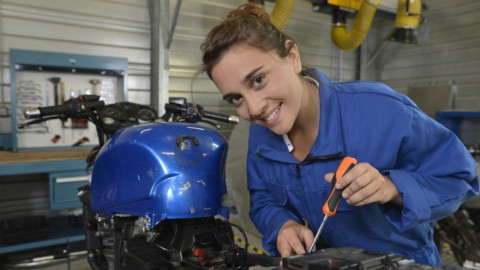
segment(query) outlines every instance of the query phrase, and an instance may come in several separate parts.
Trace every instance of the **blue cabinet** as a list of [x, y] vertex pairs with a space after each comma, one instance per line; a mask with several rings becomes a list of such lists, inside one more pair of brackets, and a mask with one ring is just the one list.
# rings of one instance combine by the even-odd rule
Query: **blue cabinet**
[[55, 172], [49, 174], [50, 200], [50, 208], [53, 210], [69, 208], [74, 208], [81, 207], [81, 203], [78, 198], [77, 195], [79, 187], [90, 184], [90, 175], [86, 175], [85, 170], [81, 171], [77, 171]]
[[461, 139], [464, 144], [471, 146], [477, 146], [479, 142], [480, 138], [480, 111], [468, 111], [448, 110], [443, 111], [436, 111], [436, 120], [452, 131], [454, 133]]
[[[89, 183], [89, 176], [85, 173], [86, 165], [85, 160], [91, 149], [77, 149], [75, 150], [59, 150], [19, 152], [0, 151], [0, 175], [5, 177], [17, 175], [42, 174], [48, 175], [48, 178], [44, 180], [49, 182], [50, 209], [55, 210], [81, 207], [81, 203], [76, 195], [78, 187], [85, 185]], [[66, 217], [53, 217], [49, 222], [49, 231], [48, 238], [38, 241], [16, 244], [7, 244], [0, 238], [0, 254], [8, 253], [37, 248], [80, 241], [85, 239], [83, 228], [79, 226], [71, 226]]]

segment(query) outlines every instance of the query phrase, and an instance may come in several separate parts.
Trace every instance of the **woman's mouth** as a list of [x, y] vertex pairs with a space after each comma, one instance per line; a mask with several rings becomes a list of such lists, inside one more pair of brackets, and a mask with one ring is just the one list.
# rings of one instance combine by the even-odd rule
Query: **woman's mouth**
[[279, 111], [282, 104], [281, 102], [278, 107], [264, 120], [268, 123], [266, 124], [270, 124], [267, 122], [270, 122], [276, 118], [278, 111]]

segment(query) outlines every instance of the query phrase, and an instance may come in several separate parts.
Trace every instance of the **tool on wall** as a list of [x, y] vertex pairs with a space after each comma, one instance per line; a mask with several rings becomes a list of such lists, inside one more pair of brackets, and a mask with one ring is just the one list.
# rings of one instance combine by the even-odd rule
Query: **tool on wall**
[[53, 77], [49, 79], [48, 80], [52, 82], [54, 87], [54, 105], [58, 105], [58, 99], [59, 101], [58, 94], [58, 83], [60, 82], [60, 78], [58, 77]]
[[85, 143], [85, 142], [89, 142], [89, 138], [88, 137], [84, 137], [80, 139], [78, 141], [72, 145], [73, 146], [79, 146]]
[[50, 140], [54, 143], [56, 143], [60, 140], [61, 136], [57, 134], [58, 135], [56, 135]]
[[92, 91], [93, 93], [91, 94], [95, 95], [99, 95], [98, 92], [97, 86], [100, 82], [100, 80], [96, 79], [93, 79], [89, 80], [89, 82], [92, 86]]
[[[17, 105], [17, 120], [21, 121], [25, 119], [22, 112], [25, 109], [33, 107], [45, 106], [47, 104], [47, 100], [43, 97], [40, 84], [33, 80], [20, 80], [18, 83], [18, 87], [16, 91]], [[20, 133], [50, 133], [50, 127], [48, 122], [45, 122], [40, 125], [24, 130], [18, 132]]]
[[325, 215], [323, 220], [316, 234], [313, 242], [308, 252], [311, 253], [318, 240], [322, 230], [326, 223], [328, 217], [335, 215], [339, 202], [342, 197], [342, 193], [345, 188], [339, 189], [335, 188], [336, 181], [339, 179], [354, 167], [357, 163], [356, 159], [348, 156], [343, 159], [341, 163], [338, 167], [334, 175], [331, 183], [332, 185], [332, 190], [329, 197], [324, 205], [322, 209]]
[[65, 85], [63, 81], [61, 81], [60, 84], [60, 99], [62, 105], [66, 100], [65, 91]]

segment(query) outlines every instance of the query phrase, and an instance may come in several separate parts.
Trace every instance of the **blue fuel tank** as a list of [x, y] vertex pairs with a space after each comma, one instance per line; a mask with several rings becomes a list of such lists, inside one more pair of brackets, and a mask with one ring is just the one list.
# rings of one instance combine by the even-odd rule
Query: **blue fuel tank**
[[211, 128], [195, 124], [181, 123], [149, 123], [125, 128], [116, 133], [101, 149], [96, 159], [92, 173], [91, 192], [91, 208], [98, 213], [120, 213], [146, 217], [146, 226], [152, 227], [164, 219], [183, 219], [213, 216], [220, 214], [228, 219], [228, 209], [222, 206], [223, 197], [226, 193], [225, 182], [225, 164], [227, 152], [227, 143], [224, 137], [217, 131]]

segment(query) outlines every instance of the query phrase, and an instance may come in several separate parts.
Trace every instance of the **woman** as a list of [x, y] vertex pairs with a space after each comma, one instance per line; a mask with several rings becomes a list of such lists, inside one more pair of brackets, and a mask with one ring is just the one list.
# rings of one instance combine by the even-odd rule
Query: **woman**
[[437, 265], [441, 263], [433, 238], [433, 222], [452, 214], [465, 199], [478, 194], [478, 178], [474, 160], [455, 135], [419, 110], [410, 99], [377, 82], [356, 82], [334, 83], [318, 70], [302, 68], [300, 53], [293, 39], [276, 29], [271, 23], [267, 13], [253, 4], [247, 3], [232, 11], [222, 23], [212, 29], [202, 45], [204, 65], [202, 69], [213, 81], [226, 101], [233, 104], [241, 117], [251, 122], [247, 163], [248, 186], [251, 200], [250, 217], [262, 235], [263, 247], [273, 255], [287, 256], [306, 253], [323, 218], [322, 208], [332, 188], [329, 183], [337, 166], [346, 155], [356, 158], [360, 163], [337, 181], [336, 188], [345, 188], [336, 215], [327, 220], [316, 248], [351, 246], [373, 251], [403, 254], [421, 264]]

